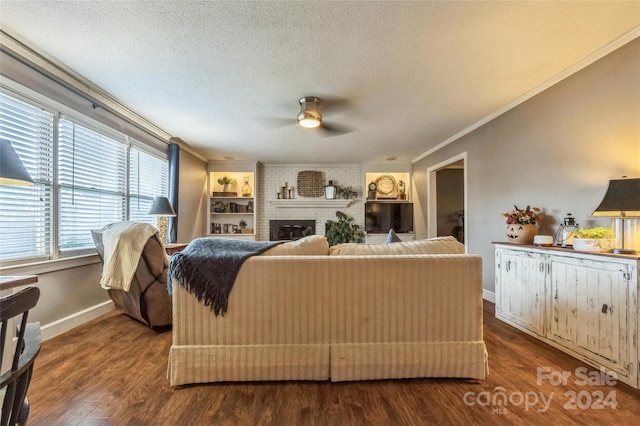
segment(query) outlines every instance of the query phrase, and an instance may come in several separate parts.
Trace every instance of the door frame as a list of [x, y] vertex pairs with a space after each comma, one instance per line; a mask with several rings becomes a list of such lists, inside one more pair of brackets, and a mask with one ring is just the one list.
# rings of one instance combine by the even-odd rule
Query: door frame
[[467, 152], [465, 151], [427, 168], [427, 235], [429, 239], [437, 236], [437, 184], [436, 172], [445, 168], [448, 166], [461, 160], [463, 161], [463, 188], [464, 194], [463, 198], [464, 210], [464, 238], [465, 252], [468, 252], [468, 240], [469, 236], [468, 217], [468, 196], [467, 173], [468, 167]]

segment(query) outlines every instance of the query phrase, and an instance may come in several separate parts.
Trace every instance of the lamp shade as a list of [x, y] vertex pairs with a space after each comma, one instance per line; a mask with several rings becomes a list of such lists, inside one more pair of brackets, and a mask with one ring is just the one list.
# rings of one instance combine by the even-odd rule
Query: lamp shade
[[626, 179], [620, 179], [610, 180], [607, 190], [603, 199], [592, 215], [595, 216], [617, 216], [636, 217], [640, 216], [640, 178], [628, 178]]
[[153, 201], [152, 205], [148, 213], [149, 215], [156, 216], [177, 216], [169, 201], [166, 197], [155, 197]]
[[0, 142], [0, 185], [6, 185], [23, 186], [34, 185], [34, 182], [11, 144], [8, 140], [2, 139]]

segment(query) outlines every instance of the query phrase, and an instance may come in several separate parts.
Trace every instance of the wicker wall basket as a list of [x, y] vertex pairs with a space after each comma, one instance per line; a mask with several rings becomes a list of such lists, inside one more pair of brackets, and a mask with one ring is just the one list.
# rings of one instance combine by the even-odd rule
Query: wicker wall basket
[[299, 196], [306, 197], [313, 197], [315, 198], [324, 196], [325, 177], [324, 172], [318, 171], [300, 171], [297, 176], [297, 192]]

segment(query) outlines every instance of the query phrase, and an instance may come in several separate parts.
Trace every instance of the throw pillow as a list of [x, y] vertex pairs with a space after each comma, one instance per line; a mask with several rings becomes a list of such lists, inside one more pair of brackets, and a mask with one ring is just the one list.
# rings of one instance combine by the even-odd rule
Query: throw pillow
[[448, 236], [408, 242], [402, 242], [391, 244], [367, 244], [347, 243], [336, 245], [329, 248], [329, 255], [389, 255], [412, 254], [465, 254], [464, 244], [459, 243], [454, 237]]
[[316, 235], [311, 235], [297, 240], [283, 243], [269, 249], [262, 254], [262, 256], [302, 255], [327, 255], [329, 251], [329, 246], [327, 240], [324, 236]]
[[393, 229], [390, 229], [388, 236], [385, 242], [385, 243], [389, 244], [388, 243], [402, 242], [402, 241], [397, 235]]

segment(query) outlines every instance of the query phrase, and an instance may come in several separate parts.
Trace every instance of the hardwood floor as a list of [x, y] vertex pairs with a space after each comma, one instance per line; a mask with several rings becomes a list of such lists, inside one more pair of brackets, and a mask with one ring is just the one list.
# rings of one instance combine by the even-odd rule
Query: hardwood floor
[[[158, 333], [117, 312], [110, 313], [71, 331], [43, 343], [29, 391], [31, 406], [30, 425], [300, 425], [341, 425], [372, 424], [376, 425], [467, 424], [599, 424], [640, 425], [640, 391], [620, 383], [613, 386], [582, 385], [576, 375], [576, 368], [585, 367], [587, 372], [598, 371], [569, 356], [495, 319], [493, 304], [485, 302], [485, 339], [489, 355], [490, 373], [485, 381], [452, 379], [423, 379], [333, 383], [315, 382], [222, 383], [171, 388], [166, 377], [167, 354], [171, 343], [171, 331]], [[537, 367], [548, 367], [553, 374], [571, 372], [566, 384], [554, 386], [547, 379], [537, 384]], [[499, 404], [501, 391], [507, 395], [507, 405]], [[571, 408], [570, 391], [576, 394], [575, 408]]]

